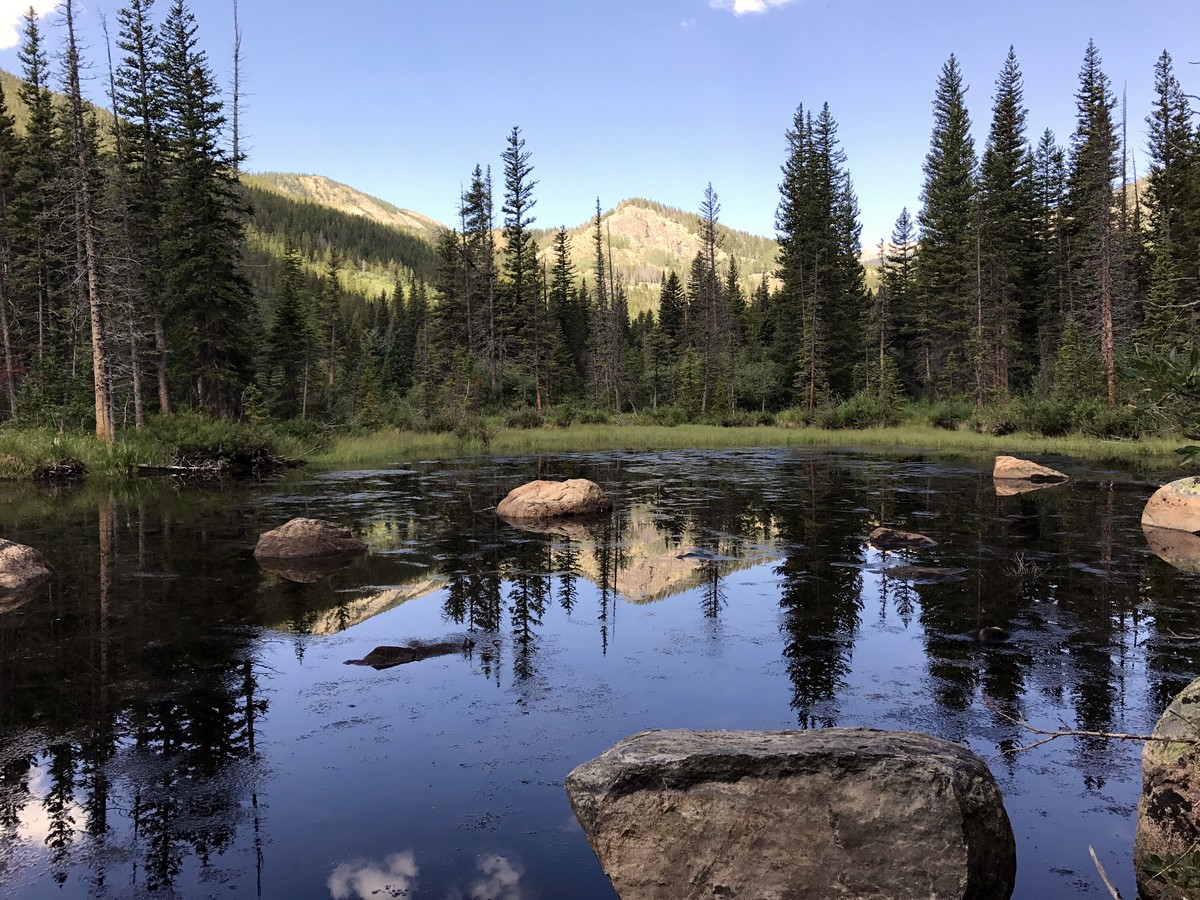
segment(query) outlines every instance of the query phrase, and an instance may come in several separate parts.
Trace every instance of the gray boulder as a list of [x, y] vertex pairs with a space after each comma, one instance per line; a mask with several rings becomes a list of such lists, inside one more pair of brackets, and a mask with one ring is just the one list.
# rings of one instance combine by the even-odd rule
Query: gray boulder
[[511, 491], [497, 506], [497, 514], [506, 519], [517, 520], [545, 520], [564, 517], [593, 515], [609, 511], [612, 507], [611, 500], [599, 485], [585, 479], [571, 479], [559, 482], [540, 480], [528, 483]]
[[[0, 596], [14, 594], [25, 590], [49, 577], [52, 571], [44, 556], [34, 548], [0, 538]], [[17, 604], [10, 604], [11, 608], [16, 608]]]
[[1009, 898], [1015, 882], [1015, 841], [998, 788], [985, 763], [962, 746], [918, 733], [835, 728], [810, 731], [646, 731], [633, 735], [571, 772], [566, 781], [567, 795], [593, 849], [620, 896], [626, 900], [694, 900], [719, 897], [788, 900], [795, 898]]
[[348, 528], [333, 522], [309, 518], [296, 518], [275, 529], [263, 533], [258, 540], [254, 553], [256, 559], [280, 560], [350, 557], [366, 552], [367, 545], [352, 535]]
[[1139, 896], [1148, 900], [1156, 898], [1194, 896], [1191, 890], [1200, 878], [1200, 721], [1200, 679], [1196, 679], [1176, 697], [1154, 727], [1154, 736], [1173, 740], [1145, 742], [1142, 753], [1143, 785], [1139, 806], [1134, 848], [1134, 858]]

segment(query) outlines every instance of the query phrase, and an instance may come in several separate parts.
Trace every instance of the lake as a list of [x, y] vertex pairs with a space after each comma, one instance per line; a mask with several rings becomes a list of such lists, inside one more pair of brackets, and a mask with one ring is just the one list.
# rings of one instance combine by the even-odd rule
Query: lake
[[[1021, 751], [1039, 738], [1019, 726], [1144, 733], [1200, 668], [1200, 578], [1169, 565], [1151, 550], [1138, 522], [1148, 493], [1081, 482], [1170, 480], [1179, 472], [1132, 477], [1065, 459], [1038, 459], [1075, 476], [1069, 484], [1012, 496], [997, 496], [988, 459], [796, 449], [642, 452], [416, 462], [373, 471], [291, 476], [277, 482], [203, 487], [148, 480], [118, 489], [0, 485], [0, 535], [42, 549], [56, 573], [42, 589], [0, 605], [0, 895], [22, 897], [504, 898], [614, 898], [561, 787], [570, 769], [641, 728], [769, 729], [850, 726], [917, 730], [963, 743], [990, 763], [1018, 839], [1018, 897], [1108, 896], [1087, 853], [1091, 845], [1125, 897], [1135, 896], [1131, 855], [1140, 783], [1140, 743], [1069, 738]], [[343, 522], [369, 543], [370, 553], [330, 576], [303, 584], [259, 567], [251, 554], [260, 533], [300, 514]], [[614, 496], [615, 513], [599, 522], [526, 532], [497, 521], [493, 508], [509, 489], [536, 477], [590, 477]], [[384, 670], [347, 664], [377, 647], [419, 640], [460, 642], [464, 650]], [[877, 524], [928, 534], [936, 548], [883, 554], [866, 543]], [[988, 626], [1011, 633], [1002, 644], [978, 640]]]

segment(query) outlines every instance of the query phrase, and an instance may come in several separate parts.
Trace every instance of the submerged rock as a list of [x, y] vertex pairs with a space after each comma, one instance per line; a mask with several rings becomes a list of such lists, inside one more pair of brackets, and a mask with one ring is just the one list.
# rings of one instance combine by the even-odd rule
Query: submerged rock
[[993, 474], [993, 478], [998, 481], [1021, 480], [1028, 481], [1034, 484], [1055, 484], [1062, 483], [1068, 480], [1068, 476], [1063, 473], [1048, 467], [1026, 460], [1010, 456], [998, 456], [995, 461]]
[[1191, 889], [1200, 873], [1200, 721], [1200, 678], [1185, 688], [1173, 701], [1158, 722], [1153, 733], [1155, 737], [1180, 740], [1145, 742], [1142, 754], [1143, 781], [1134, 846], [1134, 859], [1139, 897], [1147, 898], [1195, 896]]
[[367, 544], [353, 537], [349, 529], [339, 524], [324, 520], [300, 517], [293, 519], [278, 528], [266, 532], [259, 537], [254, 553], [256, 559], [283, 560], [322, 558], [351, 557], [367, 551]]
[[563, 517], [592, 515], [608, 511], [612, 508], [611, 500], [599, 485], [585, 479], [571, 479], [559, 482], [538, 480], [514, 489], [497, 506], [497, 514], [506, 519], [525, 520], [542, 520]]
[[998, 788], [985, 763], [962, 746], [919, 733], [835, 728], [809, 731], [645, 731], [628, 738], [568, 774], [565, 785], [571, 806], [620, 897], [656, 900], [721, 897], [762, 899], [867, 897], [1009, 898], [1015, 882], [1015, 841]]
[[[0, 596], [15, 594], [34, 586], [49, 577], [53, 572], [42, 554], [34, 548], [0, 538]], [[12, 610], [26, 602], [27, 598], [18, 603], [13, 598], [9, 598], [8, 607]]]
[[965, 568], [910, 566], [896, 566], [879, 570], [878, 574], [917, 584], [939, 584], [956, 582], [964, 580]]
[[346, 660], [345, 664], [369, 666], [377, 670], [381, 670], [429, 658], [460, 652], [469, 652], [475, 644], [469, 639], [457, 639], [452, 641], [434, 642], [414, 641], [405, 646], [380, 646], [369, 652], [364, 658], [357, 660]]
[[983, 643], [1000, 643], [1007, 642], [1011, 637], [1010, 632], [1003, 628], [998, 626], [989, 626], [983, 628], [979, 631], [977, 636], [979, 641]]
[[922, 534], [902, 531], [886, 527], [878, 527], [870, 533], [868, 540], [875, 548], [886, 551], [925, 548], [937, 546], [937, 542]]
[[1168, 483], [1157, 490], [1149, 499], [1142, 513], [1141, 525], [1195, 533], [1200, 532], [1200, 477], [1193, 476]]

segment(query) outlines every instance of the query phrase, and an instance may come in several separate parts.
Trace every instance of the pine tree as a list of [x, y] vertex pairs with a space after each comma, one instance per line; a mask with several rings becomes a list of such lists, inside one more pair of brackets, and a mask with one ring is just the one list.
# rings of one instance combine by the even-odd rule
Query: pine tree
[[133, 0], [117, 13], [119, 28], [117, 47], [124, 53], [114, 73], [113, 99], [117, 120], [122, 130], [118, 163], [123, 169], [118, 182], [125, 191], [121, 201], [128, 218], [126, 241], [132, 270], [131, 317], [136, 321], [143, 314], [150, 317], [154, 340], [155, 369], [159, 411], [171, 412], [164, 281], [160, 241], [165, 187], [164, 158], [166, 151], [164, 86], [162, 80], [160, 35], [149, 20], [154, 0]]
[[1146, 306], [1144, 334], [1153, 345], [1166, 349], [1193, 346], [1200, 340], [1200, 270], [1200, 134], [1193, 130], [1190, 103], [1174, 72], [1171, 56], [1165, 50], [1155, 64], [1155, 105], [1147, 118], [1150, 160], [1147, 197], [1150, 214], [1148, 235], [1152, 261], [1149, 295]]
[[299, 254], [290, 246], [284, 253], [282, 278], [274, 305], [273, 319], [266, 340], [264, 370], [261, 374], [272, 416], [279, 420], [306, 418], [309, 372], [313, 332], [311, 310], [306, 298], [302, 296], [303, 282]]
[[1063, 215], [1066, 190], [1066, 170], [1064, 153], [1057, 145], [1053, 132], [1045, 129], [1034, 152], [1033, 178], [1035, 201], [1036, 275], [1034, 296], [1038, 307], [1038, 350], [1040, 369], [1037, 374], [1043, 390], [1052, 384], [1052, 364], [1061, 342], [1061, 331], [1073, 307], [1066, 224]]
[[545, 373], [545, 353], [535, 323], [539, 298], [539, 267], [536, 257], [536, 246], [530, 229], [535, 220], [531, 212], [536, 203], [531, 193], [537, 182], [531, 178], [533, 170], [519, 127], [514, 126], [508, 137], [508, 144], [503, 154], [505, 190], [503, 207], [503, 270], [506, 280], [501, 361], [511, 354], [521, 356], [534, 379], [536, 402], [540, 410]]
[[9, 114], [6, 100], [0, 88], [0, 350], [2, 354], [4, 391], [7, 402], [6, 416], [16, 420], [18, 412], [17, 387], [18, 363], [13, 300], [10, 287], [11, 273], [15, 264], [13, 241], [13, 209], [16, 168], [18, 164], [18, 142], [15, 132], [13, 117]]
[[1095, 44], [1089, 41], [1080, 75], [1080, 85], [1077, 94], [1077, 123], [1071, 146], [1067, 201], [1070, 228], [1068, 234], [1072, 276], [1079, 300], [1078, 312], [1081, 334], [1098, 334], [1106, 396], [1110, 406], [1116, 403], [1115, 361], [1118, 318], [1122, 311], [1117, 308], [1116, 299], [1121, 290], [1118, 282], [1121, 266], [1115, 232], [1113, 203], [1119, 147], [1112, 117], [1115, 102]]
[[244, 242], [244, 210], [231, 159], [220, 143], [225, 117], [205, 54], [197, 45], [195, 19], [182, 0], [174, 0], [164, 23], [162, 39], [166, 121], [170, 148], [163, 221], [162, 251], [172, 333], [169, 337], [180, 382], [192, 388], [198, 406], [228, 415], [237, 411], [243, 389], [250, 383], [255, 339], [252, 295], [240, 265]]
[[73, 196], [77, 267], [76, 277], [86, 300], [90, 329], [96, 438], [110, 444], [115, 439], [105, 336], [105, 314], [102, 308], [99, 249], [97, 243], [98, 223], [95, 210], [94, 132], [86, 127], [80, 80], [80, 59], [75, 32], [73, 0], [63, 0], [62, 9], [67, 30], [66, 58], [68, 125], [67, 132], [70, 140], [72, 170], [70, 174]]
[[887, 311], [881, 316], [882, 338], [884, 345], [892, 348], [898, 376], [908, 391], [915, 393], [930, 379], [930, 337], [932, 324], [927, 311], [921, 302], [923, 297], [914, 287], [914, 264], [917, 246], [914, 224], [906, 206], [897, 218], [890, 239], [882, 254], [879, 291], [886, 295]]
[[1014, 50], [1011, 46], [996, 84], [992, 123], [980, 168], [979, 229], [981, 284], [979, 327], [984, 334], [990, 365], [988, 388], [1004, 398], [1012, 387], [1026, 389], [1037, 370], [1036, 239], [1036, 205], [1032, 155], [1025, 136], [1026, 109], [1023, 104], [1023, 85]]
[[922, 206], [918, 214], [920, 248], [916, 260], [916, 288], [929, 312], [931, 328], [929, 338], [929, 381], [922, 387], [928, 393], [940, 387], [957, 394], [967, 387], [962, 368], [964, 349], [971, 345], [977, 325], [976, 159], [961, 70], [953, 53], [941, 69], [933, 102], [934, 118], [931, 147], [924, 164], [925, 180], [921, 195]]
[[789, 147], [775, 223], [779, 242], [779, 276], [783, 282], [775, 312], [776, 363], [809, 409], [828, 396], [848, 396], [856, 390], [854, 371], [861, 355], [867, 296], [862, 262], [857, 200], [829, 106], [825, 103], [815, 119], [800, 106], [786, 135]]

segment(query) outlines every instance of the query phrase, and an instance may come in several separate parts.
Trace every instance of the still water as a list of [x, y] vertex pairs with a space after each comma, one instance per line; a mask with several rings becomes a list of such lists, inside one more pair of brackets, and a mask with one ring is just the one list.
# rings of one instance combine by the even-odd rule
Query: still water
[[[423, 462], [374, 471], [291, 477], [278, 483], [200, 488], [144, 481], [123, 492], [5, 485], [0, 491], [0, 535], [41, 548], [57, 571], [45, 588], [0, 607], [0, 896], [23, 897], [504, 898], [612, 898], [614, 894], [573, 817], [561, 786], [568, 771], [632, 732], [649, 727], [780, 729], [838, 726], [914, 729], [964, 743], [991, 764], [1017, 833], [1019, 897], [1107, 897], [1087, 851], [1090, 844], [1125, 897], [1135, 896], [1131, 853], [1140, 780], [1140, 744], [1068, 739], [1014, 753], [1037, 738], [1013, 724], [1146, 733], [1174, 694], [1200, 672], [1200, 580], [1153, 554], [1138, 524], [1146, 492], [1105, 490], [1079, 482], [1130, 478], [1056, 458], [1042, 460], [1077, 477], [1069, 484], [1018, 496], [996, 496], [988, 460], [790, 450], [631, 453]], [[371, 553], [323, 580], [302, 584], [258, 567], [251, 554], [258, 534], [299, 514], [341, 521], [369, 542]], [[599, 522], [532, 533], [498, 522], [492, 509], [510, 488], [536, 477], [591, 477], [615, 497], [615, 513]], [[469, 650], [380, 671], [346, 664], [380, 645], [472, 638]], [[927, 551], [881, 554], [865, 538], [880, 523], [925, 534], [939, 543]], [[980, 643], [979, 630], [996, 625], [1012, 633], [1004, 644]], [[949, 571], [887, 572], [903, 565]]]

